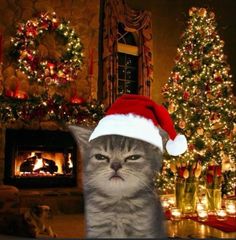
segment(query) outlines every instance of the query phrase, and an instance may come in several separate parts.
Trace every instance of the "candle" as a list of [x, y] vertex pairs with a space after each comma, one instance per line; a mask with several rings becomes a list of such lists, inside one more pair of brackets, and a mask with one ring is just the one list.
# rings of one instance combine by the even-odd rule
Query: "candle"
[[234, 202], [232, 201], [228, 201], [227, 200], [226, 204], [225, 208], [226, 206], [226, 211], [229, 216], [235, 216], [236, 212], [236, 207]]
[[217, 219], [221, 221], [226, 220], [227, 216], [226, 211], [224, 209], [220, 209], [216, 211], [216, 215]]
[[176, 208], [172, 208], [171, 211], [171, 220], [175, 221], [179, 221], [181, 218], [181, 213], [180, 209]]
[[197, 203], [197, 212], [205, 209], [205, 207], [203, 203]]
[[204, 209], [199, 210], [197, 212], [198, 216], [198, 220], [201, 221], [206, 221], [208, 217], [208, 214], [206, 210]]
[[161, 203], [162, 203], [162, 207], [165, 209], [168, 209], [170, 204], [169, 203], [167, 199], [163, 199]]
[[207, 206], [207, 201], [208, 203], [207, 196], [205, 194], [203, 197], [202, 195], [201, 203], [206, 206]]
[[170, 206], [174, 206], [175, 204], [175, 197], [169, 197], [168, 202]]

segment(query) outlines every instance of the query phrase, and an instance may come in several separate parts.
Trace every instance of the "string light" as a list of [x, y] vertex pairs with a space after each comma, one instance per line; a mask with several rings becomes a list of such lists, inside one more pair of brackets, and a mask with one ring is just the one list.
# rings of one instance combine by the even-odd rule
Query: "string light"
[[[83, 61], [83, 52], [82, 54], [83, 47], [79, 38], [73, 29], [69, 28], [69, 22], [60, 22], [54, 11], [53, 13], [43, 13], [36, 17], [18, 25], [15, 38], [11, 38], [11, 43], [14, 48], [13, 52], [18, 53], [12, 56], [17, 56], [18, 69], [27, 76], [29, 80], [36, 81], [43, 84], [45, 83], [50, 84], [62, 85], [77, 78], [77, 71], [81, 68]], [[43, 35], [48, 32], [55, 32], [55, 36], [63, 39], [66, 44], [65, 48], [65, 52], [59, 59], [44, 59], [40, 60], [38, 48], [36, 43], [40, 41]], [[53, 68], [49, 69], [47, 63], [53, 64]], [[57, 72], [62, 72], [66, 74], [58, 76]], [[49, 76], [46, 75], [49, 71]], [[73, 68], [73, 71], [69, 70]]]
[[[164, 160], [162, 172], [156, 176], [155, 182], [158, 188], [167, 191], [174, 191], [174, 177], [168, 169], [171, 162], [176, 161], [187, 164], [193, 162], [200, 161], [203, 168], [201, 179], [202, 185], [204, 182], [204, 175], [208, 164], [213, 162], [221, 165], [223, 169], [229, 161], [235, 165], [236, 163], [236, 156], [234, 148], [236, 144], [235, 131], [235, 106], [232, 91], [233, 83], [229, 65], [226, 62], [226, 58], [223, 52], [224, 41], [222, 41], [216, 31], [215, 15], [211, 12], [204, 11], [204, 15], [197, 7], [190, 9], [190, 18], [187, 23], [187, 27], [185, 32], [182, 36], [180, 45], [177, 49], [177, 55], [175, 59], [175, 66], [167, 82], [161, 90], [166, 101], [165, 104], [169, 111], [176, 125], [177, 132], [184, 134], [187, 138], [189, 147], [186, 153], [178, 157], [172, 157], [164, 155]], [[224, 194], [233, 194], [235, 189], [235, 180], [236, 174], [235, 169], [230, 168], [224, 174], [224, 182], [222, 190]]]

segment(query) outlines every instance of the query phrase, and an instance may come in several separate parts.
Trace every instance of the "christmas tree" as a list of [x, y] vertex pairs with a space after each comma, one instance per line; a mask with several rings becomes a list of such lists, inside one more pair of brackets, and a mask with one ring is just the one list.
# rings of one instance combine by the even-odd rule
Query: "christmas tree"
[[[215, 14], [203, 8], [196, 8], [194, 7], [189, 10], [189, 18], [185, 31], [181, 37], [181, 42], [177, 51], [177, 55], [175, 59], [175, 65], [167, 82], [163, 89], [163, 95], [166, 101], [164, 103], [170, 113], [173, 120], [175, 122], [177, 131], [185, 135], [188, 141], [188, 151], [179, 157], [165, 158], [161, 175], [157, 176], [156, 184], [160, 186], [167, 191], [173, 188], [174, 174], [176, 171], [176, 167], [187, 166], [191, 165], [196, 169], [198, 165], [197, 177], [205, 175], [208, 165], [217, 165], [222, 168], [224, 181], [223, 186], [223, 193], [233, 193], [235, 186], [235, 131], [236, 127], [235, 120], [235, 105], [232, 87], [233, 83], [230, 73], [230, 68], [226, 61], [226, 57], [223, 52], [224, 41], [221, 40], [216, 30]], [[173, 166], [173, 162], [178, 164]]]

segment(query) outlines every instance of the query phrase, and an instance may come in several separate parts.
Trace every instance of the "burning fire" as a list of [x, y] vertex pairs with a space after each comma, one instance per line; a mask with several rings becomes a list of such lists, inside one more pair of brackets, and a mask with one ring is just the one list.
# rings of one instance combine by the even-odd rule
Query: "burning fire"
[[44, 153], [38, 152], [27, 152], [27, 151], [19, 154], [16, 159], [15, 164], [16, 170], [15, 175], [26, 176], [51, 176], [55, 175], [72, 174], [73, 165], [72, 158], [72, 154], [70, 153], [65, 154], [60, 152], [42, 152]]

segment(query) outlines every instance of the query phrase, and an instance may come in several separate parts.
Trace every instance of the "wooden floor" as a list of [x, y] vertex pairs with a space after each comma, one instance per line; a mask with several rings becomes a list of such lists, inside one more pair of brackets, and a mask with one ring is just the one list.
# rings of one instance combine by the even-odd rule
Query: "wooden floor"
[[[236, 232], [232, 233], [226, 233], [216, 229], [196, 222], [188, 219], [189, 220], [182, 220], [178, 222], [166, 221], [167, 229], [169, 238], [184, 239], [190, 239], [221, 238], [227, 238], [236, 239]], [[50, 224], [52, 228], [57, 235], [57, 238], [64, 239], [80, 239], [85, 237], [85, 229], [84, 214], [60, 214], [53, 216], [53, 218], [48, 220], [48, 224]], [[0, 240], [22, 240], [26, 238], [23, 238], [12, 236], [8, 236], [0, 235]], [[48, 239], [47, 237], [43, 239]]]

